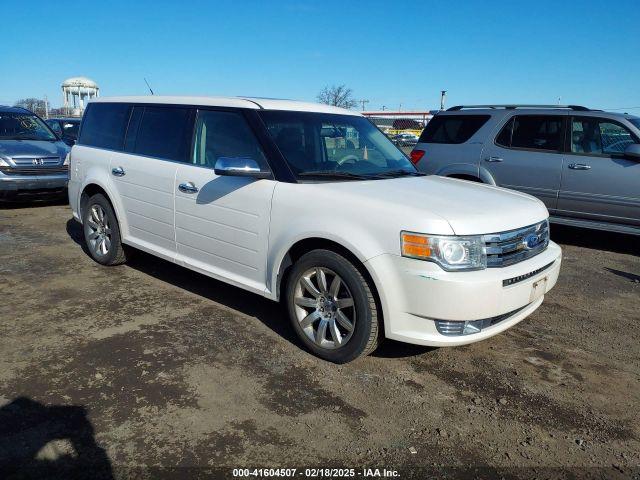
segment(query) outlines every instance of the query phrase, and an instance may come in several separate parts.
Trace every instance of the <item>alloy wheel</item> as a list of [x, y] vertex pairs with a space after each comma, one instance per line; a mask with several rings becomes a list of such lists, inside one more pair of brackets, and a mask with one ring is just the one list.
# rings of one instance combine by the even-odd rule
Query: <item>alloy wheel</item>
[[332, 349], [342, 347], [349, 341], [353, 334], [356, 320], [356, 314], [353, 297], [346, 284], [338, 274], [326, 267], [314, 267], [304, 272], [296, 282], [293, 301], [295, 306], [296, 317], [302, 330], [308, 338], [321, 348]]
[[89, 248], [98, 256], [104, 256], [108, 254], [111, 247], [111, 237], [112, 233], [110, 228], [108, 216], [102, 206], [95, 204], [90, 207], [90, 214], [85, 226], [87, 239]]

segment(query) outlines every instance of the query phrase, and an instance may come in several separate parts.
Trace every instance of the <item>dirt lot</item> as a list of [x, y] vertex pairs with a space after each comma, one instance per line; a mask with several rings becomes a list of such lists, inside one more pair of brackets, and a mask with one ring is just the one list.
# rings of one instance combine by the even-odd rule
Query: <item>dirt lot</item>
[[400, 469], [404, 477], [446, 476], [585, 477], [628, 478], [640, 473], [640, 242], [638, 238], [555, 227], [551, 236], [564, 247], [564, 263], [559, 282], [537, 313], [504, 334], [468, 347], [429, 349], [388, 342], [372, 356], [342, 367], [321, 361], [301, 349], [277, 304], [141, 253], [129, 265], [111, 268], [98, 266], [82, 251], [80, 226], [72, 220], [68, 205], [49, 205], [0, 209], [0, 412], [0, 470], [31, 478], [85, 474], [89, 478], [117, 478], [176, 475], [180, 478], [217, 473], [231, 476], [231, 467], [383, 467]]

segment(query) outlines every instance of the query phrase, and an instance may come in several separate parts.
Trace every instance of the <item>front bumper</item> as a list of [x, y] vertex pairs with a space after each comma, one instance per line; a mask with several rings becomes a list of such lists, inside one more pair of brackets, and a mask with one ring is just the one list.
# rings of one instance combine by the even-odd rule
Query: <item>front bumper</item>
[[0, 199], [10, 200], [20, 198], [26, 196], [47, 195], [63, 193], [67, 187], [69, 177], [68, 173], [64, 173], [52, 175], [5, 175], [0, 172]]
[[[508, 267], [466, 272], [446, 272], [434, 263], [387, 254], [374, 257], [366, 262], [378, 288], [385, 320], [385, 334], [387, 338], [417, 344], [433, 346], [451, 346], [467, 344], [482, 340], [508, 329], [528, 316], [542, 303], [544, 296], [556, 283], [561, 265], [561, 248], [551, 241], [548, 248], [537, 256]], [[462, 321], [483, 320], [504, 316], [509, 314], [477, 333], [466, 335], [444, 335], [437, 330], [436, 320]]]

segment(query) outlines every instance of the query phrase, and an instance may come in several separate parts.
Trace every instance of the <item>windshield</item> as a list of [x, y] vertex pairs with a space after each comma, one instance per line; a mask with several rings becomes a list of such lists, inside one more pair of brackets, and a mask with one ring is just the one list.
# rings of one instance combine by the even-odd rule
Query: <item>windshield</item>
[[364, 117], [310, 112], [270, 111], [259, 112], [269, 132], [294, 173], [299, 177], [330, 177], [354, 179], [409, 175], [419, 175], [415, 168], [403, 153], [381, 132]]
[[628, 119], [633, 125], [639, 129], [640, 129], [640, 118], [636, 118], [638, 117], [634, 118], [628, 118]]
[[35, 140], [54, 141], [58, 139], [52, 132], [39, 118], [32, 114], [8, 112], [6, 113], [0, 113], [0, 140]]

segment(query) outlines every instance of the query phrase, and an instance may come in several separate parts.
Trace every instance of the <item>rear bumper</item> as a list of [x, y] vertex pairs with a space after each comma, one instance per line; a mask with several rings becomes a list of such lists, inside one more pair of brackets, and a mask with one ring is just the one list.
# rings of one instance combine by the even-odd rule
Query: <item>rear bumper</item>
[[7, 200], [11, 200], [29, 196], [51, 195], [62, 194], [66, 190], [69, 178], [68, 173], [49, 175], [5, 175], [0, 172], [0, 199]]
[[[410, 343], [433, 346], [454, 346], [476, 342], [500, 333], [521, 321], [533, 312], [542, 303], [544, 296], [556, 283], [561, 265], [561, 248], [551, 241], [547, 250], [532, 258], [506, 268], [492, 268], [470, 272], [446, 272], [433, 263], [401, 257], [396, 255], [382, 255], [369, 260], [367, 264], [379, 290], [385, 321], [385, 334], [389, 338]], [[485, 327], [479, 332], [466, 335], [443, 335], [437, 328], [437, 321], [463, 321], [485, 320]]]

